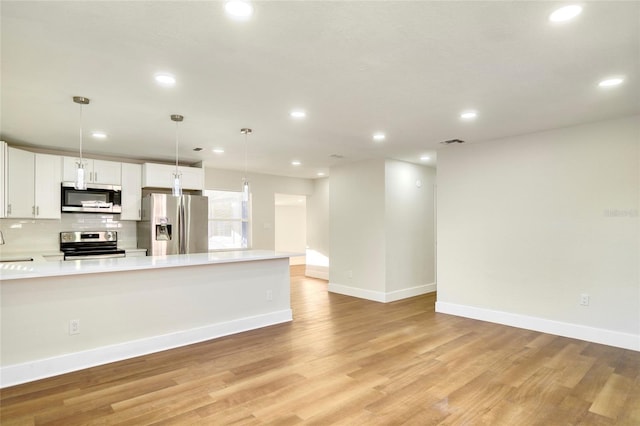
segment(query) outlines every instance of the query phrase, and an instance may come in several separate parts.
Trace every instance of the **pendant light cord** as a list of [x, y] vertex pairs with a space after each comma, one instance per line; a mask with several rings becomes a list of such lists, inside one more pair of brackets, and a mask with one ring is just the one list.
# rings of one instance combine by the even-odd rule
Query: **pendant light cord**
[[247, 144], [248, 138], [248, 132], [245, 132], [245, 162], [244, 167], [245, 165], [244, 177], [245, 183], [247, 180], [247, 158], [248, 146], [247, 148], [248, 142]]
[[80, 121], [80, 142], [79, 149], [80, 163], [79, 167], [83, 169], [83, 158], [82, 154], [83, 140], [83, 104], [81, 103], [79, 104], [80, 108], [80, 115], [79, 113]]
[[175, 130], [176, 142], [176, 146], [175, 150], [176, 154], [176, 176], [177, 176], [179, 172], [178, 165], [178, 143], [179, 145], [178, 138], [178, 121], [176, 121], [175, 124], [176, 128]]

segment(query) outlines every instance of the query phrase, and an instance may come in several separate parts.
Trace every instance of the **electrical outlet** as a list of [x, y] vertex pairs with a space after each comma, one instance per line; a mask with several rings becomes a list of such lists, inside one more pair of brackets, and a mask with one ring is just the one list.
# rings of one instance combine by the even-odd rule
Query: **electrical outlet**
[[580, 305], [584, 306], [588, 306], [590, 301], [590, 296], [587, 294], [581, 294], [580, 297]]
[[266, 293], [266, 300], [268, 301], [272, 301], [273, 299], [273, 294], [272, 290], [267, 290]]
[[80, 332], [80, 321], [79, 319], [69, 320], [69, 335], [79, 334]]

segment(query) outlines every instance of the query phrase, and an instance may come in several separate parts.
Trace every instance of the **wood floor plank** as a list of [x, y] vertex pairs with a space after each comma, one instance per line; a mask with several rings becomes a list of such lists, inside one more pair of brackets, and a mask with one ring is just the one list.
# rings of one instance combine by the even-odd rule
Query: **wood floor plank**
[[526, 330], [435, 313], [435, 293], [384, 304], [327, 292], [327, 282], [302, 276], [304, 267], [291, 268], [291, 298], [294, 321], [4, 389], [0, 393], [0, 424], [5, 425], [261, 425], [492, 425], [640, 425], [640, 353]]
[[616, 374], [610, 375], [605, 384], [596, 397], [588, 411], [616, 420], [620, 414], [631, 388], [632, 382], [629, 378]]

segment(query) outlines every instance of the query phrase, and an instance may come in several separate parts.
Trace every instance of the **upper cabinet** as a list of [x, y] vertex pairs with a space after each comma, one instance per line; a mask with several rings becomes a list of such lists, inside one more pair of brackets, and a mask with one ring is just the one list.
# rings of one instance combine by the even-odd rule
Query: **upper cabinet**
[[121, 200], [122, 210], [120, 216], [120, 220], [141, 220], [141, 211], [142, 193], [141, 189], [142, 175], [142, 165], [138, 164], [122, 163], [122, 172], [121, 187], [122, 185]]
[[61, 183], [61, 156], [36, 153], [8, 147], [7, 152], [6, 201], [6, 217], [19, 218], [55, 219], [61, 218], [60, 200]]
[[0, 218], [6, 218], [6, 204], [5, 200], [6, 194], [6, 187], [7, 165], [6, 163], [7, 159], [7, 146], [4, 141], [0, 141]]
[[[171, 188], [173, 185], [173, 175], [175, 171], [175, 166], [169, 165], [150, 163], [144, 163], [142, 175], [142, 187], [165, 188]], [[180, 166], [178, 169], [181, 174], [182, 182], [182, 188], [189, 190], [204, 190], [204, 170], [200, 168]]]
[[[95, 183], [104, 184], [121, 185], [121, 163], [110, 161], [89, 159], [83, 158], [83, 162], [85, 165], [85, 174], [87, 183]], [[63, 157], [63, 181], [75, 181], [77, 164], [80, 158], [70, 157]]]

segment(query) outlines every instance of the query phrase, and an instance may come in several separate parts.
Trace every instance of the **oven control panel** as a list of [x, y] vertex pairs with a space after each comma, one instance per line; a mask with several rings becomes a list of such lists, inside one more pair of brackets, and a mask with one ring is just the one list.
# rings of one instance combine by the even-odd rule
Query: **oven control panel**
[[75, 231], [73, 232], [60, 232], [60, 241], [64, 243], [85, 242], [117, 242], [117, 231]]

